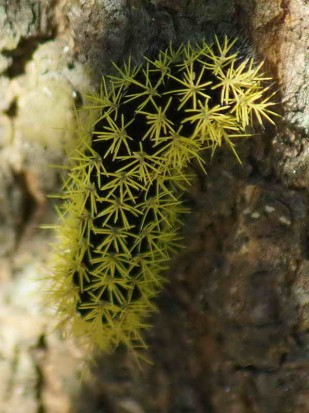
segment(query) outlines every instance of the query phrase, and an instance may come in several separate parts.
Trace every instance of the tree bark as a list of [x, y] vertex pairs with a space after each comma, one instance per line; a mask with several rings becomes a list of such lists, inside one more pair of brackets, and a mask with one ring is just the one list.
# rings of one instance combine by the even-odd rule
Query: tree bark
[[[309, 236], [308, 213], [309, 162], [309, 86], [308, 71], [309, 8], [307, 0], [217, 0], [94, 0], [90, 1], [74, 0], [0, 0], [0, 273], [0, 413], [82, 413], [87, 412], [126, 413], [305, 413], [309, 411], [309, 368], [308, 359], [309, 337]], [[44, 267], [53, 233], [37, 229], [39, 225], [56, 220], [46, 195], [60, 190], [62, 174], [49, 164], [64, 163], [67, 148], [74, 142], [74, 106], [79, 105], [83, 94], [96, 89], [101, 75], [112, 71], [111, 60], [119, 64], [130, 55], [138, 63], [144, 54], [167, 46], [171, 40], [178, 42], [211, 37], [214, 33], [236, 36], [254, 51], [258, 59], [265, 59], [265, 70], [274, 77], [278, 89], [276, 109], [283, 118], [238, 146], [243, 165], [236, 165], [233, 156], [224, 148], [208, 161], [207, 176], [198, 176], [189, 196], [194, 207], [185, 229], [185, 249], [174, 260], [166, 276], [169, 282], [157, 301], [159, 312], [152, 318], [153, 326], [145, 335], [153, 365], [145, 364], [140, 371], [126, 352], [120, 348], [115, 354], [99, 357], [81, 382], [80, 377], [86, 355], [70, 340], [51, 330], [52, 316], [39, 299], [45, 284], [38, 279], [49, 270]]]

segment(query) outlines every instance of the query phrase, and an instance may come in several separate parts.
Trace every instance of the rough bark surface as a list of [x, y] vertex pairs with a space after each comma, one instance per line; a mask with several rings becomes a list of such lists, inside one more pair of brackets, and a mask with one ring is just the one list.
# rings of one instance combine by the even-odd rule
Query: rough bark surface
[[[190, 0], [73, 0], [0, 0], [0, 284], [0, 413], [262, 413], [307, 413], [309, 409], [309, 222], [308, 216], [309, 158], [309, 54], [309, 6], [307, 0]], [[36, 229], [41, 223], [52, 222], [55, 218], [45, 194], [59, 191], [60, 171], [49, 167], [49, 163], [63, 163], [66, 150], [74, 138], [74, 105], [80, 104], [82, 94], [95, 88], [102, 72], [111, 72], [111, 60], [121, 63], [130, 53], [137, 62], [144, 53], [166, 46], [170, 40], [182, 41], [210, 36], [215, 32], [237, 35], [251, 44], [279, 85], [277, 110], [284, 116], [275, 127], [271, 127], [239, 146], [243, 166], [236, 165], [232, 155], [222, 148], [208, 165], [208, 177], [199, 176], [189, 196], [195, 207], [186, 227], [186, 249], [175, 259], [167, 276], [169, 283], [157, 301], [160, 312], [153, 317], [154, 327], [146, 333], [153, 365], [145, 365], [141, 372], [122, 348], [113, 355], [101, 357], [81, 383], [85, 355], [69, 340], [52, 331], [52, 316], [39, 299], [44, 285], [40, 281], [52, 234]]]

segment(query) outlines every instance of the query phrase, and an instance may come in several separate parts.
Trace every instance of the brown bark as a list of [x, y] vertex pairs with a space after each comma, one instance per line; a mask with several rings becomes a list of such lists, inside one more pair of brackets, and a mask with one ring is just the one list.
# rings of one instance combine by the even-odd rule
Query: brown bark
[[[308, 68], [309, 9], [306, 0], [264, 1], [152, 0], [99, 0], [89, 1], [41, 0], [10, 1], [0, 0], [0, 91], [1, 95], [0, 108], [0, 258], [0, 413], [36, 412], [177, 413], [304, 413], [309, 411], [308, 320], [309, 309], [308, 212], [309, 157]], [[152, 319], [154, 327], [146, 333], [150, 356], [155, 363], [138, 370], [130, 357], [122, 350], [98, 360], [91, 376], [79, 382], [84, 355], [74, 344], [51, 331], [51, 317], [39, 300], [41, 286], [36, 279], [48, 270], [42, 268], [49, 251], [46, 243], [53, 235], [37, 230], [37, 225], [55, 220], [45, 194], [57, 191], [60, 185], [59, 172], [49, 167], [48, 163], [61, 163], [65, 157], [65, 148], [74, 138], [73, 104], [78, 104], [80, 94], [95, 88], [101, 73], [111, 71], [110, 59], [119, 63], [130, 54], [137, 62], [148, 49], [164, 47], [171, 40], [182, 41], [210, 36], [214, 33], [237, 34], [254, 48], [279, 86], [277, 110], [284, 116], [275, 127], [267, 126], [266, 130], [240, 145], [239, 150], [243, 165], [236, 165], [232, 155], [222, 149], [209, 164], [207, 177], [199, 176], [190, 197], [195, 206], [186, 227], [186, 248], [173, 262], [167, 276], [169, 283], [157, 301], [160, 312]]]

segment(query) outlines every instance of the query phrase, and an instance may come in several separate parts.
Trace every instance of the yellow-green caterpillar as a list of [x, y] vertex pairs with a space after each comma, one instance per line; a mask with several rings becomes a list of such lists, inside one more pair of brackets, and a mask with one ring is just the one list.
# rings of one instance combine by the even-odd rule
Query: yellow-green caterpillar
[[91, 104], [86, 108], [96, 115], [90, 134], [80, 131], [78, 142], [70, 157], [69, 173], [62, 189], [63, 202], [59, 210], [58, 238], [53, 259], [52, 285], [50, 294], [61, 320], [69, 325], [72, 332], [103, 350], [110, 350], [122, 343], [132, 349], [145, 347], [141, 332], [146, 327], [149, 314], [154, 310], [153, 300], [163, 285], [162, 272], [167, 268], [171, 255], [178, 246], [182, 215], [186, 210], [182, 204], [182, 192], [190, 182], [189, 164], [194, 160], [203, 168], [203, 155], [207, 150], [213, 152], [225, 142], [235, 153], [233, 139], [249, 135], [248, 130], [255, 118], [261, 125], [263, 118], [270, 120], [272, 103], [263, 82], [266, 78], [252, 59], [239, 58], [234, 43], [225, 38], [221, 43], [217, 38], [213, 44], [203, 42], [193, 45], [187, 44], [176, 49], [172, 47], [160, 52], [154, 61], [147, 59], [139, 66], [133, 68], [130, 60], [121, 69], [117, 67], [118, 75], [103, 78], [99, 95], [90, 97]]

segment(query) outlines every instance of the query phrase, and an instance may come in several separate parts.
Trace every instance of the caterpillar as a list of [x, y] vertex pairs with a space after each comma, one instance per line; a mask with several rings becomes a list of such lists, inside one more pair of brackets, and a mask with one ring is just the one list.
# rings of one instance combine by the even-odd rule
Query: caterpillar
[[118, 74], [103, 77], [98, 94], [87, 98], [89, 102], [85, 107], [93, 121], [89, 127], [80, 127], [76, 145], [69, 157], [69, 171], [60, 195], [63, 204], [58, 208], [59, 220], [56, 226], [57, 239], [54, 248], [49, 296], [56, 308], [60, 323], [68, 326], [70, 331], [90, 345], [108, 352], [122, 344], [133, 350], [147, 347], [141, 332], [149, 326], [149, 316], [156, 308], [153, 300], [164, 285], [164, 273], [172, 256], [181, 244], [180, 232], [184, 214], [189, 212], [182, 202], [182, 195], [190, 184], [192, 177], [190, 166], [194, 160], [205, 171], [204, 153], [210, 151], [212, 155], [223, 143], [230, 148], [238, 159], [234, 141], [249, 134], [255, 121], [262, 126], [265, 119], [273, 124], [271, 106], [273, 105], [261, 64], [256, 64], [253, 58], [241, 58], [235, 47], [236, 40], [230, 41], [226, 36], [221, 42], [217, 37], [212, 45], [204, 41], [193, 45], [189, 43], [176, 48], [170, 46], [152, 60], [145, 57], [142, 64], [134, 66], [130, 58], [121, 68], [115, 65]]

